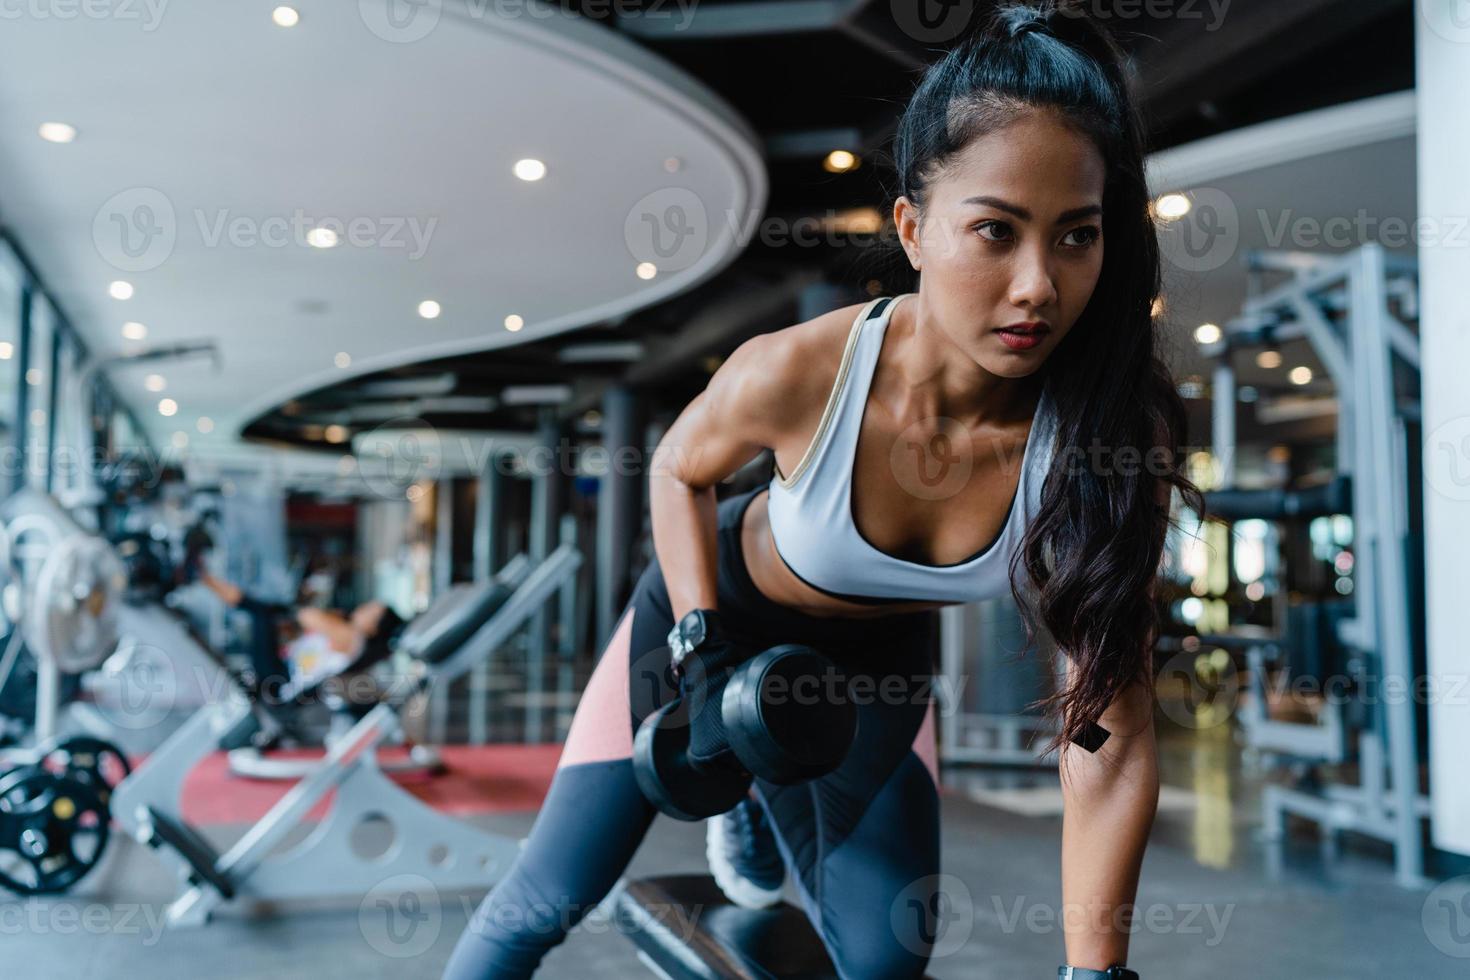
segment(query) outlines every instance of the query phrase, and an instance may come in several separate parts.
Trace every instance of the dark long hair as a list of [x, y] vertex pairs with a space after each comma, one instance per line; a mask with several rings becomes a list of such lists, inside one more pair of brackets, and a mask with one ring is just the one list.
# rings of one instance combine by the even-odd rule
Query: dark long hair
[[[1129, 93], [1123, 52], [1107, 30], [1067, 0], [1045, 0], [1003, 7], [926, 71], [901, 119], [893, 143], [899, 191], [923, 211], [927, 188], [944, 174], [946, 164], [971, 141], [1037, 109], [1055, 111], [1096, 145], [1106, 164], [1103, 225], [1106, 245], [1099, 281], [1086, 309], [1042, 369], [1056, 420], [1054, 452], [1037, 515], [1011, 562], [1012, 592], [1034, 639], [1033, 623], [1041, 621], [1072, 664], [1069, 684], [1039, 703], [1060, 719], [1051, 748], [1080, 737], [1126, 687], [1137, 681], [1152, 689], [1152, 649], [1159, 623], [1154, 591], [1171, 513], [1156, 502], [1163, 481], [1203, 514], [1200, 491], [1183, 473], [1181, 448], [1187, 440], [1187, 416], [1170, 371], [1158, 353], [1160, 339], [1152, 310], [1161, 290], [1160, 256], [1144, 171], [1144, 125]], [[1021, 563], [1035, 586], [1034, 606], [1017, 583]]]

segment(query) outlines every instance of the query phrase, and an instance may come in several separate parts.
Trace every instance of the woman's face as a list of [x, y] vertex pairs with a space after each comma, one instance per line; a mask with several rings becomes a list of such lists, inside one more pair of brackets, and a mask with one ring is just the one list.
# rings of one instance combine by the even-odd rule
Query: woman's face
[[[1093, 143], [1049, 112], [1039, 110], [972, 142], [952, 159], [943, 176], [930, 185], [927, 207], [921, 215], [905, 197], [895, 204], [895, 220], [912, 265], [921, 272], [925, 311], [932, 325], [988, 372], [1015, 379], [1032, 374], [1059, 344], [1087, 306], [1099, 278], [1103, 257], [1101, 208], [1105, 181], [1105, 163]], [[1041, 321], [1048, 326], [1037, 345], [1009, 344], [996, 329], [1027, 321]]]

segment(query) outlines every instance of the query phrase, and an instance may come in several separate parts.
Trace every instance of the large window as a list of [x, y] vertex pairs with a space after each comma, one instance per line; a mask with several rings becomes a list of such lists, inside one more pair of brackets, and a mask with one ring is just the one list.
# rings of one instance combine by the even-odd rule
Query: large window
[[80, 468], [87, 463], [79, 433], [83, 427], [82, 405], [75, 387], [80, 358], [78, 346], [68, 331], [58, 336], [55, 361], [57, 372], [54, 385], [55, 399], [53, 407], [54, 423], [54, 436], [51, 455], [52, 493], [66, 500], [66, 492], [78, 487], [80, 479]]
[[4, 459], [4, 472], [0, 479], [0, 495], [4, 495], [15, 484], [19, 459], [14, 413], [16, 402], [19, 368], [18, 354], [23, 273], [20, 263], [6, 242], [0, 239], [0, 459]]
[[51, 401], [52, 351], [58, 320], [52, 305], [42, 294], [32, 291], [31, 298], [30, 337], [24, 377], [27, 388], [27, 419], [24, 424], [26, 451], [26, 484], [39, 489], [46, 489], [49, 461], [48, 440], [50, 415], [53, 407]]

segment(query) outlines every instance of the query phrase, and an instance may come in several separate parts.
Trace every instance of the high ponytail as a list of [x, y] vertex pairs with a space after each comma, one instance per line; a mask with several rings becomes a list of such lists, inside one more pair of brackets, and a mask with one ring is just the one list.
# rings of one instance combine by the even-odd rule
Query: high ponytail
[[[1103, 266], [1089, 304], [1041, 369], [1057, 420], [1051, 467], [1044, 482], [1039, 510], [1011, 562], [1012, 591], [1030, 631], [1041, 622], [1072, 664], [1069, 684], [1041, 704], [1059, 717], [1059, 733], [1051, 746], [1078, 739], [1127, 686], [1152, 683], [1152, 648], [1159, 624], [1154, 592], [1170, 515], [1156, 503], [1161, 492], [1177, 490], [1202, 513], [1200, 493], [1184, 474], [1181, 447], [1187, 440], [1187, 415], [1160, 351], [1162, 333], [1152, 314], [1162, 286], [1160, 257], [1144, 171], [1144, 127], [1131, 95], [1126, 56], [1108, 31], [1074, 2], [1044, 0], [1001, 7], [924, 73], [900, 121], [893, 142], [899, 194], [909, 198], [923, 222], [929, 189], [964, 146], [1034, 111], [1052, 112], [1094, 144], [1105, 162]], [[1122, 465], [1122, 453], [1137, 453], [1144, 466]], [[1018, 567], [1024, 566], [1031, 588], [1022, 590]], [[1097, 466], [1094, 445], [1112, 454]]]

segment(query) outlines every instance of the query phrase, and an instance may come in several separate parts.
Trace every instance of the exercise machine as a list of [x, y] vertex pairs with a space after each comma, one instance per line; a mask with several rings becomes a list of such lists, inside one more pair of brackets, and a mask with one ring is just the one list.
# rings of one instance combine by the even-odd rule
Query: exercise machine
[[[1288, 814], [1318, 823], [1329, 841], [1348, 830], [1392, 844], [1398, 883], [1409, 888], [1424, 882], [1423, 825], [1430, 808], [1420, 788], [1413, 629], [1421, 611], [1422, 560], [1410, 520], [1420, 497], [1417, 302], [1417, 264], [1389, 255], [1377, 244], [1340, 255], [1263, 251], [1246, 256], [1254, 288], [1240, 315], [1224, 325], [1220, 339], [1201, 350], [1214, 359], [1214, 454], [1222, 471], [1221, 490], [1206, 495], [1209, 510], [1226, 519], [1257, 517], [1273, 520], [1324, 513], [1347, 513], [1352, 517], [1355, 586], [1350, 616], [1313, 613], [1331, 629], [1345, 656], [1341, 666], [1358, 689], [1377, 688], [1359, 723], [1348, 725], [1334, 705], [1313, 724], [1273, 721], [1263, 715], [1264, 686], [1242, 720], [1248, 744], [1306, 765], [1313, 775], [1294, 786], [1268, 784], [1261, 801], [1266, 839], [1280, 843]], [[1324, 486], [1300, 490], [1249, 490], [1234, 487], [1236, 382], [1231, 357], [1236, 351], [1267, 348], [1295, 338], [1308, 341], [1333, 381], [1337, 396], [1336, 475]], [[1257, 685], [1292, 643], [1283, 627], [1265, 641], [1242, 644]], [[1360, 776], [1356, 784], [1335, 783], [1321, 775], [1324, 764], [1356, 760]], [[1285, 280], [1266, 290], [1260, 285], [1269, 274]], [[1383, 692], [1398, 689], [1404, 696], [1385, 698]]]
[[[395, 874], [416, 874], [443, 891], [482, 889], [500, 877], [518, 851], [518, 841], [479, 831], [420, 802], [385, 775], [377, 763], [376, 749], [400, 731], [395, 706], [379, 703], [328, 749], [327, 754], [231, 847], [221, 852], [181, 815], [181, 796], [185, 776], [254, 710], [240, 690], [233, 697], [204, 706], [114, 791], [113, 812], [123, 830], [173, 864], [181, 890], [165, 911], [165, 921], [172, 927], [203, 925], [229, 901], [271, 903], [284, 900], [361, 895]], [[425, 669], [414, 685], [421, 690], [456, 679], [510, 640], [581, 565], [581, 554], [565, 546], [555, 551], [509, 593], [497, 580], [448, 591], [406, 629], [400, 643], [416, 650]], [[382, 854], [364, 855], [351, 845], [354, 829], [385, 824], [393, 840]], [[334, 794], [327, 816], [296, 844], [280, 850], [327, 794]]]

